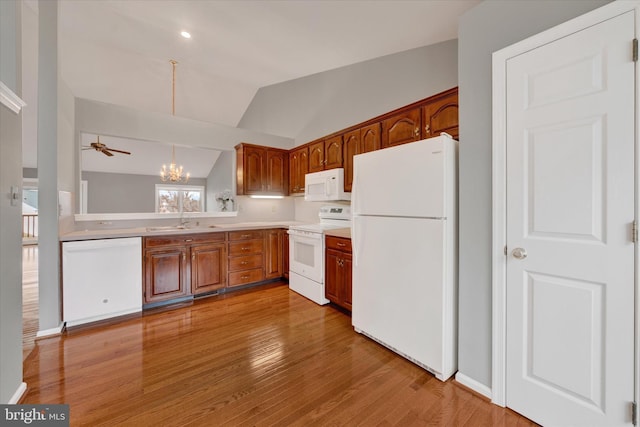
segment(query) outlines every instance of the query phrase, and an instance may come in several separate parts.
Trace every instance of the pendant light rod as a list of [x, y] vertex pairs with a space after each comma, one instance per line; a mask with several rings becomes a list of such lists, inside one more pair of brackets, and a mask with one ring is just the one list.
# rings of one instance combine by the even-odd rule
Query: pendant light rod
[[172, 115], [176, 116], [175, 115], [175, 85], [176, 67], [177, 61], [172, 59], [168, 61], [172, 64]]
[[[163, 165], [160, 174], [162, 181], [179, 182], [187, 183], [191, 174], [188, 173], [183, 177], [183, 166], [178, 167], [175, 160], [175, 145], [172, 145], [172, 155], [171, 162], [168, 169], [167, 169], [166, 165]], [[172, 65], [172, 116], [175, 116], [175, 92], [176, 70], [177, 61], [172, 59], [168, 60]]]

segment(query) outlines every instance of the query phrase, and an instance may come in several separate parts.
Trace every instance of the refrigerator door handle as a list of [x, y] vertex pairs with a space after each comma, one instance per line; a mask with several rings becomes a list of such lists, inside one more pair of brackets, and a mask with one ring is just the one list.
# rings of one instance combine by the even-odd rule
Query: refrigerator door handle
[[358, 266], [358, 255], [359, 251], [358, 249], [359, 243], [357, 239], [356, 228], [356, 222], [358, 218], [359, 213], [358, 198], [358, 185], [357, 173], [358, 169], [354, 168], [352, 183], [352, 198], [351, 221], [351, 237], [354, 244], [352, 245], [354, 266]]
[[358, 223], [360, 223], [361, 217], [355, 215], [352, 220], [352, 227], [351, 234], [353, 245], [352, 243], [353, 259], [354, 266], [358, 266], [358, 262], [361, 251], [361, 239], [359, 239], [360, 233], [355, 231], [358, 230]]

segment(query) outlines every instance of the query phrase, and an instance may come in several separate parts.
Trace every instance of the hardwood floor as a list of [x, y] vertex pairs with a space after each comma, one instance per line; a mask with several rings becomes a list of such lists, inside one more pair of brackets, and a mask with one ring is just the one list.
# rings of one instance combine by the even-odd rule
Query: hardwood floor
[[529, 426], [535, 424], [507, 409], [500, 408], [451, 381], [443, 383], [427, 372], [372, 341], [354, 332], [347, 315], [329, 306], [320, 306], [290, 291], [284, 283], [278, 283], [261, 289], [198, 300], [189, 306], [150, 312], [118, 323], [69, 331], [58, 337], [35, 341], [35, 349], [25, 362], [24, 380], [29, 385], [23, 403], [70, 403], [71, 425], [194, 426], [313, 425], [416, 426], [425, 425], [470, 426]]
[[38, 245], [25, 245], [23, 248], [23, 311], [23, 361], [33, 349], [36, 336], [39, 329], [39, 321], [38, 270]]

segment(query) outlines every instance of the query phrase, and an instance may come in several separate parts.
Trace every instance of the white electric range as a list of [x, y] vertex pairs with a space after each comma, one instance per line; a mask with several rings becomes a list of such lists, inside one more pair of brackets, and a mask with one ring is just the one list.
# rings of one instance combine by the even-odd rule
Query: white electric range
[[325, 243], [324, 234], [327, 229], [347, 228], [351, 227], [351, 211], [349, 206], [337, 205], [321, 206], [319, 214], [320, 223], [298, 225], [289, 227], [289, 249], [290, 253], [289, 266], [289, 288], [322, 306], [330, 302], [325, 296], [325, 286], [324, 282], [325, 268]]

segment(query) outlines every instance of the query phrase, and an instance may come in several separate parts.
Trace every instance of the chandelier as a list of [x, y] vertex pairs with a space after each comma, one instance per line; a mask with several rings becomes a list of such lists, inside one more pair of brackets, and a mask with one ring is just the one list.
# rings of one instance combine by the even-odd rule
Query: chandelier
[[[172, 156], [169, 168], [165, 165], [163, 165], [160, 173], [161, 179], [164, 182], [168, 181], [173, 182], [188, 182], [190, 174], [186, 172], [186, 176], [183, 176], [183, 166], [176, 166], [175, 155], [175, 144], [172, 147]], [[172, 80], [172, 116], [175, 116], [175, 77], [177, 61], [173, 60], [168, 61], [172, 64], [173, 73]]]

